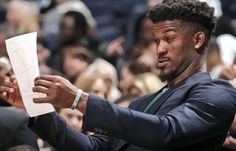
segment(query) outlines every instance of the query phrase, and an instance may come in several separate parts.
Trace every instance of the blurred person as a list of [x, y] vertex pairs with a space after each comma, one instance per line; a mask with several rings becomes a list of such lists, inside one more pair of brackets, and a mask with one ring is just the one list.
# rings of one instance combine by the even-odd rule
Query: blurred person
[[110, 91], [109, 86], [105, 81], [104, 79], [99, 76], [99, 74], [93, 73], [91, 74], [86, 71], [79, 75], [79, 76], [74, 84], [75, 84], [76, 87], [81, 88], [87, 92], [92, 93], [102, 98], [103, 98], [107, 99], [109, 91]]
[[[7, 150], [9, 148], [14, 146], [27, 144], [37, 149], [38, 149], [37, 141], [38, 137], [38, 136], [29, 129], [27, 125], [28, 124], [28, 120], [29, 118], [24, 110], [13, 107], [4, 100], [0, 98], [0, 135], [1, 139], [0, 144], [0, 150], [3, 151]], [[9, 79], [9, 75], [11, 74], [11, 67], [10, 63], [8, 59], [4, 57], [0, 57], [0, 85], [3, 85], [3, 81], [7, 79]]]
[[37, 14], [33, 9], [29, 2], [27, 1], [11, 0], [13, 1], [8, 1], [6, 4], [6, 11], [5, 15], [6, 21], [3, 21], [5, 22], [1, 24], [0, 31], [0, 56], [7, 56], [6, 46], [5, 45], [5, 41], [7, 38], [30, 32], [37, 32], [39, 29]]
[[[21, 109], [18, 109], [14, 107], [10, 106], [4, 106], [0, 105], [0, 121], [1, 119], [0, 128], [1, 128], [0, 133], [1, 140], [0, 143], [0, 150], [3, 151], [11, 147], [18, 145], [22, 145], [27, 144], [37, 149], [38, 149], [38, 145], [37, 142], [38, 136], [28, 128], [28, 122], [29, 118], [25, 111]], [[5, 100], [1, 100], [1, 102], [3, 101]]]
[[[132, 85], [128, 88], [129, 93], [132, 94], [139, 96], [146, 95], [152, 93], [153, 93], [160, 90], [165, 84], [165, 83], [160, 80], [157, 75], [151, 72], [146, 72], [148, 73], [139, 74], [141, 75], [136, 76], [134, 81]], [[153, 84], [154, 82], [155, 84], [155, 85]]]
[[128, 37], [129, 33], [133, 29], [134, 20], [139, 12], [148, 9], [147, 0], [112, 0], [114, 1], [106, 0], [95, 1], [93, 0], [82, 0], [88, 7], [91, 10], [92, 14], [97, 22], [96, 32], [99, 38], [101, 39], [102, 43], [100, 47], [100, 54], [102, 54], [102, 58], [114, 65], [116, 69], [120, 69], [123, 62], [123, 58], [126, 52], [126, 41]]
[[128, 90], [129, 88], [133, 83], [135, 79], [135, 77], [143, 73], [150, 72], [151, 72], [151, 68], [140, 62], [136, 60], [130, 60], [125, 63], [121, 69], [119, 85], [119, 87], [123, 95], [128, 94]]
[[87, 37], [88, 31], [88, 25], [85, 16], [81, 13], [74, 11], [69, 11], [65, 13], [62, 18], [59, 25], [60, 32], [59, 33], [59, 38], [58, 43], [63, 46], [69, 44], [82, 43], [85, 38]]
[[72, 45], [67, 47], [62, 48], [62, 73], [66, 75], [70, 80], [72, 82], [74, 82], [79, 75], [91, 64], [93, 60], [93, 56], [91, 52], [87, 49], [84, 47], [83, 47], [76, 45]]
[[16, 36], [22, 34], [28, 33], [31, 32], [35, 32], [39, 31], [38, 18], [37, 14], [33, 9], [29, 2], [25, 1], [13, 0], [9, 2], [7, 6], [7, 12], [6, 16], [8, 25], [7, 27], [8, 37]]
[[[107, 99], [109, 91], [110, 91], [107, 84], [104, 79], [101, 78], [97, 73], [93, 73], [91, 74], [86, 71], [85, 71], [81, 74], [80, 74], [74, 84], [75, 84], [75, 86], [79, 88], [83, 88], [83, 90], [85, 90], [90, 93], [105, 99]], [[67, 114], [74, 114], [74, 116], [71, 115], [71, 116], [68, 115], [67, 117], [63, 116], [63, 113], [64, 109], [62, 109], [59, 111], [60, 115], [65, 118], [67, 122], [71, 122], [69, 125], [72, 127], [78, 127], [75, 129], [79, 130], [85, 134], [90, 135], [94, 134], [91, 132], [85, 131], [82, 129], [82, 125], [83, 119], [78, 117], [78, 118], [76, 121], [75, 117], [81, 115], [79, 116], [83, 117], [83, 114], [77, 110], [67, 109], [64, 111], [66, 111], [65, 115], [68, 111], [69, 113]], [[79, 122], [81, 122], [76, 126], [74, 125]]]
[[76, 110], [72, 110], [72, 109], [67, 108], [65, 109], [60, 109], [59, 111], [59, 115], [64, 118], [67, 124], [72, 128], [77, 131], [82, 132], [82, 121], [83, 115], [80, 111]]
[[133, 59], [137, 59], [141, 62], [153, 68], [155, 67], [155, 59], [156, 61], [155, 50], [156, 48], [153, 35], [152, 32], [152, 23], [150, 19], [144, 14], [142, 14], [137, 20], [136, 22], [134, 36], [134, 44], [130, 51], [130, 56], [129, 58]]
[[38, 37], [37, 40], [37, 52], [39, 68], [40, 75], [49, 75], [47, 74], [54, 75], [60, 75], [65, 77], [66, 76], [62, 74], [62, 73], [57, 70], [52, 68], [47, 65], [47, 61], [51, 55], [51, 51], [47, 48], [42, 37]]
[[208, 44], [207, 51], [206, 67], [208, 72], [209, 72], [212, 78], [215, 79], [219, 78], [224, 68], [224, 65], [221, 58], [219, 45], [217, 44], [216, 37], [212, 37], [209, 42]]
[[55, 0], [55, 6], [49, 10], [43, 15], [42, 20], [42, 33], [45, 38], [46, 42], [48, 48], [52, 50], [56, 48], [55, 41], [61, 36], [59, 35], [60, 31], [59, 26], [62, 19], [62, 16], [66, 13], [71, 11], [73, 12], [77, 12], [83, 15], [85, 18], [88, 25], [88, 32], [92, 34], [96, 27], [96, 22], [92, 15], [91, 14], [90, 10], [87, 7], [82, 1], [78, 0]]
[[[216, 69], [213, 68], [221, 67], [223, 64], [220, 53], [220, 49], [218, 43], [217, 45], [216, 37], [211, 37], [211, 38], [208, 44], [207, 51], [208, 49], [207, 54], [207, 62], [206, 60], [207, 67], [207, 71], [209, 72], [211, 72]], [[216, 76], [214, 75], [210, 75], [214, 77], [218, 77], [216, 74]]]
[[53, 49], [51, 57], [48, 63], [51, 67], [55, 67], [56, 69], [60, 69], [60, 64], [59, 64], [62, 52], [61, 52], [63, 47], [69, 47], [73, 45], [80, 45], [81, 47], [85, 47], [90, 50], [91, 50], [93, 54], [97, 54], [97, 49], [98, 43], [94, 41], [89, 37], [88, 32], [88, 27], [89, 27], [85, 17], [83, 14], [75, 11], [67, 11], [62, 17], [59, 26], [59, 36], [57, 42], [57, 46]]
[[96, 58], [93, 63], [89, 65], [85, 72], [85, 74], [91, 75], [95, 75], [95, 76], [100, 78], [103, 79], [108, 87], [107, 89], [109, 90], [107, 95], [107, 99], [111, 101], [115, 101], [116, 99], [120, 97], [121, 94], [117, 87], [118, 85], [118, 79], [117, 72], [114, 66], [110, 63], [103, 59], [99, 58]]
[[[236, 91], [227, 81], [221, 80], [212, 80], [209, 74], [201, 71], [205, 61], [206, 49], [212, 31], [215, 25], [214, 8], [210, 7], [205, 3], [194, 0], [164, 0], [161, 4], [157, 5], [150, 11], [149, 16], [153, 23], [153, 31], [156, 43], [157, 67], [160, 71], [160, 77], [162, 81], [167, 81], [167, 85], [158, 92], [142, 97], [130, 105], [130, 109], [121, 108], [114, 104], [103, 99], [79, 90], [66, 79], [56, 76], [43, 76], [35, 78], [35, 86], [32, 91], [36, 92], [45, 93], [47, 96], [43, 98], [35, 98], [34, 103], [50, 103], [61, 108], [66, 108], [70, 107], [78, 110], [85, 114], [83, 124], [83, 129], [97, 132], [93, 135], [88, 137], [80, 133], [74, 133], [55, 113], [51, 113], [32, 118], [30, 124], [33, 130], [48, 140], [56, 147], [61, 150], [75, 150], [90, 151], [88, 150], [121, 151], [147, 151], [155, 150], [190, 151], [209, 150], [214, 151], [219, 150], [226, 136], [235, 114], [236, 102]], [[23, 107], [22, 100], [20, 96], [17, 81], [13, 78], [9, 83], [7, 80], [1, 88], [1, 96], [16, 106]]]
[[207, 55], [207, 62], [206, 60], [207, 67], [207, 71], [210, 72], [212, 78], [215, 79], [220, 78], [218, 79], [233, 80], [236, 76], [236, 67], [234, 64], [228, 65], [223, 63], [220, 52], [220, 48], [217, 42], [215, 37], [212, 37], [210, 41], [209, 42], [207, 50], [208, 50]]
[[92, 85], [91, 89], [91, 93], [95, 94], [95, 95], [105, 99], [107, 99], [109, 90], [108, 91], [108, 87], [103, 79], [99, 78], [97, 79], [96, 79]]

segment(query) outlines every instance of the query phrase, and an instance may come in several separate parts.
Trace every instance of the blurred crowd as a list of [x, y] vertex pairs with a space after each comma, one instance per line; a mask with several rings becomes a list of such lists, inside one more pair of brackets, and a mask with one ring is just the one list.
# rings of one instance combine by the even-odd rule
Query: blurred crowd
[[[158, 78], [159, 71], [155, 68], [156, 64], [155, 43], [153, 39], [152, 28], [152, 22], [145, 16], [150, 8], [161, 2], [161, 0], [51, 0], [0, 0], [0, 84], [13, 73], [6, 51], [5, 43], [5, 39], [15, 36], [31, 32], [38, 32], [37, 49], [39, 66], [41, 75], [46, 74], [60, 75], [65, 77], [77, 86], [87, 92], [93, 93], [110, 101], [112, 101], [123, 107], [128, 107], [131, 101], [142, 95], [155, 92], [166, 84]], [[211, 6], [215, 7], [215, 15], [218, 19], [217, 27], [209, 43], [208, 50], [207, 61], [203, 70], [209, 71], [213, 79], [224, 79], [229, 81], [236, 87], [236, 0], [201, 0], [206, 2]], [[24, 111], [12, 107], [3, 100], [0, 101], [1, 106], [0, 115], [1, 121], [6, 121], [0, 123], [0, 150], [7, 150], [11, 151], [18, 150], [55, 150], [52, 146], [38, 137], [26, 127], [28, 118]], [[83, 131], [82, 126], [83, 114], [78, 111], [69, 109], [56, 110], [67, 121], [68, 125], [79, 131]], [[224, 145], [225, 149], [236, 150], [236, 118], [229, 131], [229, 135], [225, 141]], [[9, 140], [3, 141], [1, 140], [9, 135]], [[89, 132], [83, 132], [88, 135], [93, 135]]]

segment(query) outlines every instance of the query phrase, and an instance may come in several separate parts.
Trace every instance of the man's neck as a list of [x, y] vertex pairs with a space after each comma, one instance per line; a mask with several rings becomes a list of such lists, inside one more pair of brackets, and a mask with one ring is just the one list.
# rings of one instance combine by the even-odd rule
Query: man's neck
[[201, 72], [201, 68], [196, 68], [192, 69], [186, 70], [175, 78], [175, 79], [168, 81], [167, 82], [168, 87], [170, 88], [176, 85], [187, 78], [188, 77], [193, 74], [199, 72]]

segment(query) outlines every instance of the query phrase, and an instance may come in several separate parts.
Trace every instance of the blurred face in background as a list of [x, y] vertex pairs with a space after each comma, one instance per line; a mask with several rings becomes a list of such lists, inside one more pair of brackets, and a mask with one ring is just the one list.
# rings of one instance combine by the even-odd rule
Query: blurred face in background
[[75, 25], [75, 21], [73, 17], [69, 16], [63, 16], [59, 26], [60, 32], [60, 41], [66, 42], [64, 41], [70, 41], [74, 39], [76, 39], [77, 35], [75, 34], [77, 34]]
[[68, 76], [70, 78], [74, 78], [83, 71], [85, 70], [88, 65], [88, 63], [79, 57], [74, 56], [70, 54], [64, 54], [63, 61], [63, 70], [64, 74]]
[[146, 17], [142, 20], [139, 31], [139, 34], [140, 40], [143, 41], [144, 44], [150, 44], [151, 42], [155, 42], [154, 41], [152, 30], [152, 23], [150, 19]]
[[91, 88], [91, 92], [100, 97], [107, 99], [107, 97], [109, 90], [107, 85], [104, 80], [99, 78], [100, 79], [96, 79], [92, 85]]
[[7, 8], [7, 13], [6, 11], [7, 15], [6, 13], [6, 18], [9, 24], [16, 27], [16, 25], [17, 27], [19, 23], [21, 18], [21, 11], [19, 5], [17, 8], [17, 4], [13, 3], [10, 3]]
[[76, 110], [73, 110], [68, 108], [66, 109], [61, 109], [59, 114], [66, 120], [66, 122], [68, 125], [76, 130], [81, 132], [82, 130], [83, 115], [80, 111]]

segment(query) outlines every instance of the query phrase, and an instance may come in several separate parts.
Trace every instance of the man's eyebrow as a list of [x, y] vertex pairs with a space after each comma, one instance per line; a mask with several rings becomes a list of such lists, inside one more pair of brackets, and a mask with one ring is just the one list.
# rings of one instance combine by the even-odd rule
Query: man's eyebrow
[[171, 31], [172, 31], [176, 32], [175, 28], [170, 28], [166, 30], [165, 29], [164, 33]]
[[176, 29], [172, 26], [155, 26], [154, 24], [153, 29], [153, 30], [158, 29], [156, 30], [161, 30], [163, 28], [168, 28], [163, 31], [165, 33], [171, 31], [177, 32], [176, 31]]

